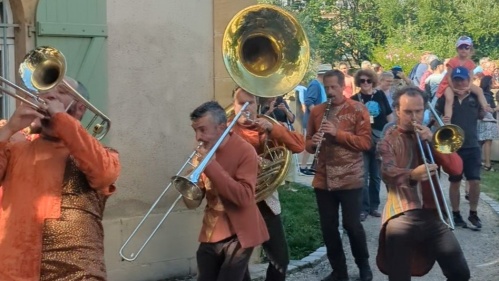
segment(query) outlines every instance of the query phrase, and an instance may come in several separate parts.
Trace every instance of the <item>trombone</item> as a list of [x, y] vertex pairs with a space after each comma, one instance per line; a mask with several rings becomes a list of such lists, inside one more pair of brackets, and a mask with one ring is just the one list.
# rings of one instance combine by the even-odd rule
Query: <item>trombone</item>
[[[30, 51], [25, 57], [19, 68], [19, 72], [22, 81], [27, 90], [21, 87], [1, 76], [0, 81], [21, 92], [33, 100], [25, 98], [1, 84], [0, 90], [6, 94], [23, 102], [37, 111], [44, 112], [42, 106], [46, 102], [38, 96], [51, 90], [61, 83], [70, 90], [70, 93], [76, 101], [81, 103], [94, 114], [86, 128], [91, 134], [99, 140], [105, 137], [110, 128], [111, 122], [109, 118], [90, 103], [79, 93], [70, 84], [65, 78], [66, 70], [66, 61], [64, 55], [58, 50], [52, 47], [43, 46]], [[66, 110], [75, 102], [73, 101]], [[101, 121], [97, 122], [100, 116]]]
[[[246, 114], [245, 109], [249, 106], [249, 102], [246, 102], [242, 107], [240, 112], [235, 117], [214, 145], [197, 166], [192, 161], [194, 157], [197, 153], [197, 149], [193, 151], [176, 175], [172, 177], [171, 181], [156, 200], [128, 238], [127, 239], [120, 249], [119, 253], [123, 260], [130, 261], [130, 262], [136, 260], [145, 247], [172, 211], [182, 197], [195, 202], [199, 205], [204, 196], [205, 190], [198, 186], [199, 180], [204, 170], [225, 138], [242, 114]], [[179, 193], [180, 193], [156, 226], [136, 252], [132, 252], [129, 256], [125, 255], [124, 251], [126, 247], [147, 219], [162, 198], [170, 188], [172, 184]], [[195, 168], [184, 176], [186, 167]], [[203, 143], [199, 143], [198, 148], [203, 145]]]
[[[296, 18], [284, 9], [272, 5], [261, 4], [248, 7], [238, 12], [228, 24], [224, 33], [222, 44], [222, 55], [227, 71], [236, 84], [248, 92], [260, 97], [272, 97], [281, 95], [296, 87], [302, 79], [307, 71], [310, 54], [309, 43], [304, 30], [299, 24]], [[197, 167], [190, 162], [197, 152], [193, 153], [154, 203], [138, 225], [122, 246], [119, 253], [124, 260], [131, 261], [136, 260], [138, 256], [182, 197], [199, 204], [205, 193], [197, 185], [201, 174], [215, 153], [217, 148], [242, 114], [247, 114], [246, 109], [249, 103], [245, 103], [215, 145], [208, 153]], [[172, 205], [139, 249], [128, 256], [124, 254], [126, 247], [149, 216], [160, 200], [166, 193], [172, 184], [180, 193]], [[193, 167], [195, 169], [183, 177], [185, 167]]]
[[[435, 164], [435, 163], [431, 148], [428, 142], [424, 142], [425, 146], [423, 146], [423, 142], [417, 132], [415, 132], [420, 153], [426, 168], [426, 172], [429, 179], [430, 186], [440, 220], [451, 229], [454, 231], [455, 227], [451, 211], [447, 202], [438, 176], [435, 177], [438, 186], [435, 186], [428, 164]], [[428, 107], [440, 127], [433, 133], [432, 143], [433, 141], [433, 148], [440, 153], [448, 154], [457, 151], [462, 146], [464, 139], [464, 131], [459, 126], [451, 124], [445, 125], [444, 124], [429, 101], [428, 103]], [[440, 205], [440, 201], [437, 192], [437, 188], [441, 197], [443, 206]], [[442, 211], [443, 208], [448, 219], [446, 220]]]

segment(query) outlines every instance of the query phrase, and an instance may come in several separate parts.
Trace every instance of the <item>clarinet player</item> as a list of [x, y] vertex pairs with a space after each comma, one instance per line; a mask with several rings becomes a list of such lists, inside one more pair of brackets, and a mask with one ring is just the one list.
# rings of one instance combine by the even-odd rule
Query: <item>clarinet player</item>
[[[373, 277], [369, 262], [369, 257], [364, 229], [360, 221], [360, 215], [364, 172], [362, 152], [371, 148], [371, 130], [369, 113], [363, 103], [344, 98], [343, 93], [345, 82], [344, 74], [338, 70], [331, 70], [324, 74], [324, 87], [329, 101], [314, 107], [311, 112], [307, 126], [306, 149], [310, 154], [318, 151], [317, 158], [316, 173], [312, 183], [316, 196], [322, 232], [327, 251], [327, 255], [333, 271], [322, 280], [329, 281], [344, 281], [349, 280], [349, 276], [339, 230], [339, 207], [342, 207], [343, 225], [349, 238], [353, 256], [359, 269], [360, 281], [370, 281]], [[320, 143], [321, 147], [317, 147]]]

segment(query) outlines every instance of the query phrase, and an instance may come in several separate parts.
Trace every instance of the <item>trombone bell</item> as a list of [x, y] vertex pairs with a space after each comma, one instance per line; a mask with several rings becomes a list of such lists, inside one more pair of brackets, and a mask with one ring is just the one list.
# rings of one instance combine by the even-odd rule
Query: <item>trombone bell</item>
[[29, 52], [25, 57], [19, 68], [19, 73], [26, 88], [31, 92], [35, 94], [40, 94], [53, 88], [63, 80], [66, 72], [66, 61], [64, 55], [58, 50], [52, 47], [39, 47]]
[[198, 201], [203, 199], [205, 194], [204, 189], [200, 188], [197, 184], [197, 179], [193, 179], [193, 177], [191, 176], [176, 176], [172, 177], [172, 183], [173, 185], [182, 196], [189, 200]]
[[452, 153], [456, 151], [463, 145], [464, 139], [464, 134], [463, 130], [459, 127], [455, 125], [449, 124], [450, 125], [445, 125], [437, 129], [433, 135], [433, 148], [437, 151], [441, 153], [447, 154]]

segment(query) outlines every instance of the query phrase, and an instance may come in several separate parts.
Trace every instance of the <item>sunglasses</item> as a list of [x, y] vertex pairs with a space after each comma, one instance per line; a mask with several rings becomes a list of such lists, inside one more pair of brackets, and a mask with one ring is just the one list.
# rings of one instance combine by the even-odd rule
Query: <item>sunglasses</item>
[[371, 84], [372, 82], [372, 80], [370, 79], [361, 79], [359, 80], [361, 84], [366, 83]]
[[467, 45], [461, 45], [457, 48], [459, 49], [463, 50], [461, 49], [470, 50], [471, 46]]

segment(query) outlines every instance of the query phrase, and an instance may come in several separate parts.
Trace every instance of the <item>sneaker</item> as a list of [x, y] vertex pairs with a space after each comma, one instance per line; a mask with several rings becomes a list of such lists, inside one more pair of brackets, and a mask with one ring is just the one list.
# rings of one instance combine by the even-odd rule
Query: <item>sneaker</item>
[[359, 271], [360, 279], [362, 281], [372, 281], [373, 279], [373, 274], [371, 269], [368, 263], [365, 264], [359, 267]]
[[457, 227], [467, 228], [467, 224], [466, 223], [463, 219], [460, 213], [454, 213], [453, 215], [454, 225]]
[[368, 216], [368, 213], [364, 211], [362, 213], [361, 211], [360, 217], [360, 221], [362, 222], [366, 220]]
[[326, 278], [321, 279], [321, 281], [349, 281], [348, 273], [340, 274], [337, 273], [339, 272], [333, 271], [332, 273], [325, 277]]
[[482, 227], [481, 221], [479, 217], [475, 214], [469, 214], [471, 215], [467, 218], [474, 227], [472, 227], [476, 230], [480, 230]]
[[305, 175], [315, 175], [315, 173], [307, 168], [300, 168], [300, 173], [301, 173]]

